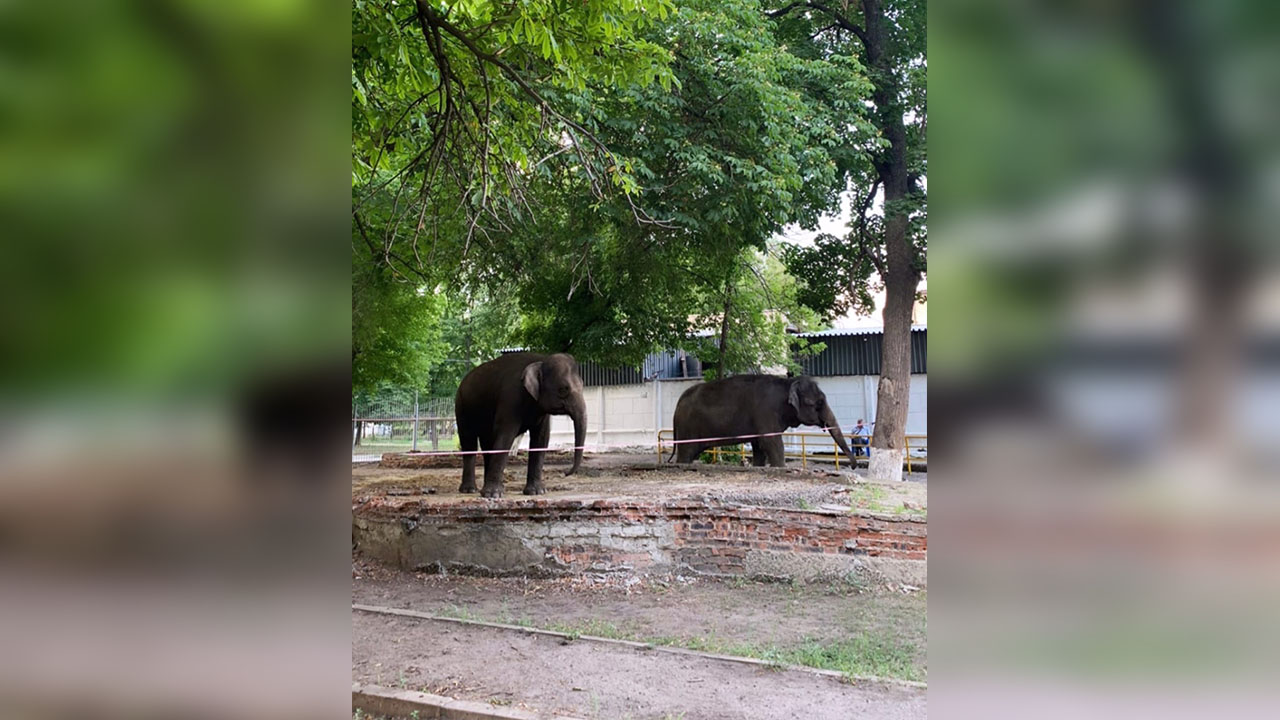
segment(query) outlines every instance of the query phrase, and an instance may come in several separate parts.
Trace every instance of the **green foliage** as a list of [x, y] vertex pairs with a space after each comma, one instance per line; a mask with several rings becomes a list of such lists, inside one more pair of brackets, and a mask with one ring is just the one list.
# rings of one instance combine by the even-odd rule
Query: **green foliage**
[[[582, 124], [584, 119], [573, 98], [591, 85], [670, 85], [669, 52], [637, 34], [640, 29], [669, 15], [670, 0], [597, 0], [587, 3], [538, 0], [504, 3], [487, 0], [397, 2], [393, 0], [355, 0], [352, 11], [352, 158], [353, 209], [368, 249], [405, 272], [450, 273], [464, 258], [473, 240], [526, 219], [531, 209], [523, 191], [530, 180], [554, 168], [564, 173], [575, 167], [592, 176], [591, 191], [599, 197], [612, 188], [628, 188], [636, 185], [610, 151]], [[422, 260], [427, 240], [431, 245], [429, 261]]]
[[852, 310], [861, 315], [869, 315], [875, 308], [874, 294], [883, 287], [875, 266], [865, 253], [858, 250], [858, 243], [851, 249], [849, 240], [824, 233], [817, 236], [812, 247], [789, 245], [783, 248], [781, 254], [789, 271], [801, 279], [797, 291], [797, 300], [806, 307], [820, 312], [825, 319], [830, 320], [843, 315]]
[[353, 257], [352, 278], [352, 384], [356, 390], [371, 390], [384, 382], [419, 387], [425, 383], [432, 369], [445, 358], [447, 348], [442, 339], [441, 319], [446, 306], [445, 297], [433, 288], [394, 279], [386, 268], [371, 263], [366, 256], [358, 253]]
[[[884, 0], [874, 5], [875, 14], [870, 16], [863, 6], [819, 3], [806, 6], [775, 0], [775, 37], [793, 53], [810, 61], [837, 64], [855, 62], [867, 68], [874, 90], [870, 95], [874, 106], [867, 119], [876, 128], [871, 142], [864, 133], [846, 133], [831, 154], [839, 159], [852, 195], [852, 215], [848, 231], [840, 236], [820, 235], [812, 247], [791, 247], [782, 255], [788, 269], [801, 281], [800, 300], [827, 319], [849, 312], [870, 313], [874, 306], [873, 294], [882, 288], [890, 252], [887, 243], [885, 218], [896, 215], [906, 217], [907, 264], [915, 275], [925, 273], [927, 238], [926, 73], [927, 69], [925, 0]], [[876, 23], [884, 36], [878, 53], [872, 53], [868, 45], [868, 22]], [[905, 178], [903, 196], [885, 202], [887, 181], [896, 177]], [[828, 94], [823, 87], [806, 84], [805, 91], [821, 98]], [[901, 125], [903, 133], [898, 150], [889, 143]]]
[[[678, 89], [667, 93], [653, 86], [592, 90], [582, 96], [596, 130], [643, 184], [634, 196], [599, 203], [585, 190], [583, 178], [550, 179], [538, 190], [546, 210], [534, 226], [535, 244], [517, 240], [501, 250], [516, 262], [506, 263], [526, 316], [521, 337], [530, 346], [563, 350], [606, 363], [634, 363], [657, 346], [681, 346], [730, 285], [745, 284], [748, 273], [740, 266], [744, 251], [763, 248], [770, 237], [790, 222], [812, 223], [839, 198], [840, 165], [829, 151], [848, 133], [872, 132], [856, 111], [869, 86], [856, 63], [812, 62], [788, 53], [775, 42], [755, 0], [684, 3], [669, 23], [655, 25], [648, 37], [672, 49]], [[823, 98], [810, 97], [795, 87], [807, 83], [828, 88]], [[743, 346], [741, 367], [760, 364], [755, 348]], [[755, 324], [773, 329], [772, 347], [784, 349], [779, 322]], [[636, 223], [632, 202], [662, 223]], [[755, 331], [735, 336], [733, 343], [753, 341]], [[765, 353], [772, 362], [786, 352]]]
[[819, 317], [799, 301], [797, 284], [775, 256], [747, 249], [737, 263], [731, 265], [729, 279], [722, 291], [705, 295], [694, 325], [696, 329], [711, 331], [712, 335], [699, 337], [691, 343], [693, 352], [703, 361], [705, 373], [710, 380], [719, 376], [721, 334], [724, 333], [723, 374], [746, 372], [776, 372], [780, 369], [800, 371], [795, 357], [819, 352], [824, 346], [794, 337], [791, 333], [817, 329]]
[[[689, 0], [676, 8], [665, 0], [608, 0], [583, 4], [534, 0], [509, 4], [478, 0], [442, 6], [360, 1], [353, 8], [352, 68], [354, 249], [404, 285], [433, 288], [446, 298], [435, 311], [444, 329], [414, 340], [412, 328], [385, 335], [353, 327], [354, 334], [433, 348], [429, 385], [445, 387], [501, 346], [520, 345], [542, 351], [565, 351], [605, 365], [635, 364], [656, 348], [688, 346], [691, 332], [718, 328], [729, 298], [725, 367], [733, 372], [789, 364], [788, 324], [806, 328], [817, 322], [777, 260], [760, 257], [769, 239], [788, 223], [810, 226], [836, 205], [859, 149], [879, 143], [864, 101], [873, 88], [856, 56], [794, 52], [780, 39], [758, 0]], [[395, 316], [387, 311], [362, 313], [353, 324]]]
[[441, 339], [445, 347], [445, 358], [432, 368], [428, 383], [428, 393], [439, 397], [452, 396], [463, 376], [477, 365], [498, 356], [500, 349], [511, 346], [519, 319], [509, 295], [501, 290], [487, 291], [483, 287], [445, 294], [445, 308], [441, 322]]

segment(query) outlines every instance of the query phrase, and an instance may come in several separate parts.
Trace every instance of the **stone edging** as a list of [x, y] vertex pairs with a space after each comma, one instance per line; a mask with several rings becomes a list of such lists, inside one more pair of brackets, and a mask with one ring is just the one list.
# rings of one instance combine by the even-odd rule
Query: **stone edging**
[[352, 711], [360, 710], [371, 715], [382, 715], [400, 718], [414, 718], [424, 720], [578, 720], [572, 717], [556, 715], [551, 716], [513, 708], [497, 707], [487, 703], [461, 700], [421, 692], [370, 685], [352, 682]]

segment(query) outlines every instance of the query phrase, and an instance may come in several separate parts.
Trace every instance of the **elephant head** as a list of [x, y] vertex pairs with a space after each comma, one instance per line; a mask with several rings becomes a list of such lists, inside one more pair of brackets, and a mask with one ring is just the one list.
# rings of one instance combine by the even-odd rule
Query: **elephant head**
[[833, 412], [827, 402], [825, 395], [813, 379], [806, 376], [793, 378], [790, 384], [788, 403], [794, 410], [800, 424], [818, 426], [827, 430], [839, 448], [848, 457], [851, 464], [856, 464], [855, 457], [846, 442]]
[[566, 474], [572, 474], [578, 470], [582, 460], [586, 429], [586, 407], [583, 395], [583, 384], [578, 372], [578, 366], [573, 357], [567, 354], [555, 354], [525, 366], [523, 373], [523, 384], [526, 390], [537, 402], [541, 410], [549, 414], [568, 415], [574, 423], [574, 459], [572, 467]]

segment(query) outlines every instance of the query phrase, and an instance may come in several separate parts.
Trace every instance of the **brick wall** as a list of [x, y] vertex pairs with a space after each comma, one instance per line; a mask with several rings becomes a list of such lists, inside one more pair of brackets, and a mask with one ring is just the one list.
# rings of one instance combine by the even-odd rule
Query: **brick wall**
[[372, 555], [408, 568], [451, 567], [499, 574], [655, 571], [685, 570], [713, 574], [755, 574], [753, 568], [770, 567], [769, 574], [789, 574], [786, 568], [794, 566], [798, 573], [850, 570], [871, 560], [918, 561], [922, 573], [927, 551], [926, 521], [922, 518], [725, 505], [694, 500], [655, 502], [599, 500], [589, 501], [535, 499], [497, 502], [469, 501], [444, 505], [376, 496], [353, 506], [355, 544]]

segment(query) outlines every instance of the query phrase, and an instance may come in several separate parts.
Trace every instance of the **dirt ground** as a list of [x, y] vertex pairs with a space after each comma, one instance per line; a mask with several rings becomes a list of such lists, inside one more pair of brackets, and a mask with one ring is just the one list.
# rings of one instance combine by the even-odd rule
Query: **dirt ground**
[[[656, 466], [652, 458], [632, 454], [590, 455], [579, 473], [565, 478], [562, 458], [550, 458], [543, 473], [548, 499], [672, 499], [697, 497], [744, 504], [807, 509], [827, 505], [890, 513], [923, 514], [927, 512], [927, 486], [921, 473], [910, 477], [911, 482], [878, 483], [867, 480], [859, 471], [793, 467], [781, 468], [743, 468], [703, 465], [685, 469], [672, 466]], [[476, 494], [464, 495], [457, 492], [461, 477], [460, 466], [423, 469], [394, 469], [381, 467], [376, 463], [353, 463], [352, 499], [383, 495], [406, 496], [432, 503], [482, 501]], [[524, 499], [525, 455], [509, 463], [504, 476], [505, 498]], [[440, 459], [452, 465], [456, 458]]]
[[632, 719], [754, 719], [761, 720], [877, 718], [927, 718], [925, 690], [878, 684], [853, 685], [814, 675], [579, 641], [574, 642], [519, 632], [353, 612], [353, 680], [412, 689], [536, 711], [587, 718]]
[[[544, 579], [447, 576], [405, 571], [357, 557], [353, 559], [353, 603], [417, 610], [437, 615], [647, 642], [838, 670], [855, 675], [922, 680], [927, 678], [926, 593], [902, 586], [860, 587], [844, 583], [786, 584], [720, 580], [674, 575], [590, 576]], [[583, 641], [569, 642], [525, 633], [420, 619], [375, 615], [353, 610], [353, 680], [585, 718], [925, 718], [925, 691], [891, 684], [843, 682], [830, 677]], [[564, 478], [565, 459], [552, 459], [546, 470], [547, 499], [712, 499], [722, 502], [781, 507], [843, 509], [926, 515], [926, 482], [875, 483], [846, 470], [658, 467], [650, 460], [623, 454], [589, 457], [581, 474]], [[507, 466], [504, 501], [459, 494], [460, 468], [390, 469], [373, 464], [353, 464], [353, 500], [385, 494], [435, 502], [489, 503], [524, 499], [524, 457]]]
[[[359, 558], [353, 562], [353, 603], [419, 610], [431, 614], [649, 642], [795, 663], [798, 652], [853, 646], [867, 656], [854, 659], [856, 673], [922, 680], [926, 677], [926, 594], [835, 584], [782, 584], [720, 581], [688, 577], [583, 577], [542, 580], [437, 575], [403, 571]], [[589, 718], [720, 718], [863, 717], [925, 717], [924, 691], [877, 684], [850, 684], [806, 673], [765, 671], [753, 667], [581, 642], [562, 647], [555, 639], [451, 624], [353, 612], [353, 680]]]
[[926, 593], [887, 586], [861, 588], [842, 583], [791, 584], [716, 580], [691, 577], [587, 577], [543, 579], [448, 576], [403, 571], [358, 558], [353, 565], [353, 602], [417, 610], [435, 614], [546, 628], [612, 626], [618, 637], [691, 639], [712, 647], [751, 644], [788, 648], [812, 641], [834, 643], [853, 637], [871, 637], [881, 647], [908, 660], [899, 678], [924, 680], [926, 673]]

